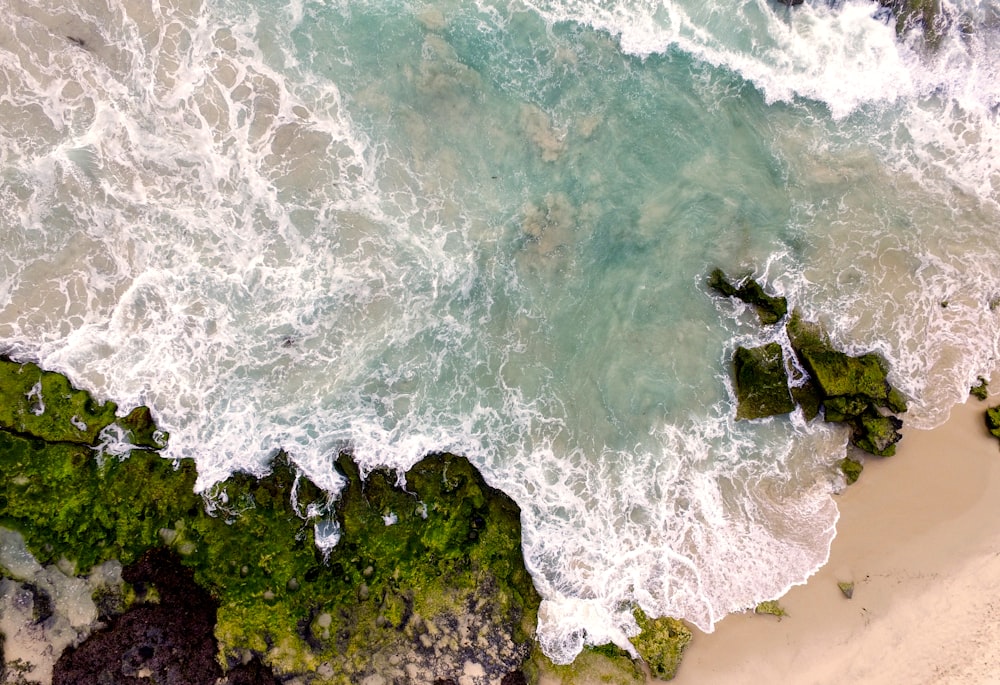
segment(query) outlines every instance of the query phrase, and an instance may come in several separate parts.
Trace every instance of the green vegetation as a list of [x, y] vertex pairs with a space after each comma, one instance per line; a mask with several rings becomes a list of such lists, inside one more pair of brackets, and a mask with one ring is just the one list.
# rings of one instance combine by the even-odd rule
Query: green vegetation
[[902, 421], [891, 415], [886, 415], [883, 411], [901, 413], [906, 411], [906, 401], [900, 392], [889, 384], [884, 363], [877, 355], [869, 354], [854, 357], [834, 349], [819, 325], [803, 321], [795, 311], [786, 325], [786, 331], [794, 351], [810, 375], [817, 401], [822, 405], [826, 421], [846, 423], [852, 427], [851, 443], [865, 451], [880, 456], [892, 456], [895, 452], [895, 446], [901, 437]]
[[845, 598], [849, 599], [853, 599], [854, 587], [855, 583], [851, 582], [842, 582], [837, 583], [838, 587], [841, 591]]
[[692, 639], [691, 631], [682, 621], [669, 617], [651, 619], [637, 606], [633, 611], [641, 632], [631, 640], [637, 651], [649, 667], [653, 675], [657, 678], [668, 680], [675, 676], [685, 649]]
[[734, 355], [735, 387], [738, 403], [736, 419], [756, 419], [774, 415], [788, 413], [794, 410], [795, 405], [789, 392], [787, 375], [781, 346], [775, 342], [766, 345], [750, 349], [738, 347]]
[[[806, 322], [796, 310], [787, 320], [785, 330], [792, 348], [807, 376], [796, 378], [790, 389], [783, 352], [779, 343], [773, 342], [754, 348], [738, 347], [734, 354], [734, 387], [737, 400], [736, 420], [755, 419], [792, 412], [798, 403], [806, 420], [813, 420], [822, 408], [826, 422], [847, 423], [851, 428], [851, 444], [878, 457], [894, 455], [903, 422], [894, 415], [907, 411], [906, 398], [888, 382], [885, 362], [875, 354], [852, 356], [833, 348], [829, 338], [818, 324]], [[764, 323], [775, 323], [788, 311], [783, 297], [776, 306], [757, 283], [748, 279], [738, 288], [732, 285], [721, 270], [715, 269], [708, 280], [710, 288], [723, 295], [739, 298], [756, 305]], [[849, 463], [841, 462], [850, 483], [854, 482], [860, 472], [860, 464], [854, 459]]]
[[771, 325], [776, 323], [787, 314], [787, 303], [786, 298], [767, 294], [757, 282], [748, 276], [738, 280], [739, 285], [733, 285], [721, 269], [716, 269], [711, 272], [708, 281], [708, 286], [713, 290], [726, 297], [734, 297], [755, 307], [762, 324]]

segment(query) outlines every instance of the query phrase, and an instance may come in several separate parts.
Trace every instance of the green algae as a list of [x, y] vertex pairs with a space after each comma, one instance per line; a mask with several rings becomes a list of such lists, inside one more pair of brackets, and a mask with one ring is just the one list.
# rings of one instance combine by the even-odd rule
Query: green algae
[[0, 357], [0, 397], [4, 398], [0, 406], [0, 428], [40, 438], [49, 442], [69, 442], [88, 445], [96, 444], [100, 432], [115, 420], [116, 405], [110, 402], [98, 403], [85, 391], [73, 388], [67, 378], [60, 374], [43, 370], [33, 363], [20, 364]]
[[988, 380], [981, 376], [977, 378], [978, 384], [970, 388], [970, 394], [981, 401], [985, 401], [989, 397]]
[[781, 346], [776, 342], [750, 349], [739, 346], [734, 353], [735, 389], [738, 402], [736, 419], [755, 419], [792, 412], [795, 406], [788, 388], [788, 378]]
[[851, 582], [842, 581], [837, 583], [838, 587], [845, 598], [849, 599], [853, 598], [855, 583]]
[[640, 634], [630, 640], [655, 677], [666, 681], [675, 677], [685, 649], [692, 639], [692, 632], [682, 621], [671, 617], [650, 618], [637, 606], [633, 612], [640, 630]]
[[786, 325], [786, 331], [793, 349], [809, 374], [819, 396], [826, 421], [844, 423], [852, 428], [851, 443], [862, 450], [878, 456], [892, 456], [901, 437], [902, 420], [883, 412], [903, 413], [907, 408], [905, 397], [888, 382], [885, 365], [881, 358], [873, 354], [852, 356], [833, 348], [827, 336], [817, 324], [803, 321], [798, 312], [794, 312]]
[[49, 443], [0, 430], [0, 469], [5, 474], [0, 483], [0, 524], [23, 532], [33, 556], [42, 564], [53, 563], [64, 557], [75, 562], [77, 572], [84, 572], [94, 565], [113, 558], [128, 564], [146, 549], [160, 543], [159, 530], [181, 516], [187, 516], [200, 509], [200, 500], [193, 492], [195, 469], [191, 463], [174, 464], [154, 453], [136, 452], [127, 460], [108, 458], [98, 462], [89, 446], [70, 443]]

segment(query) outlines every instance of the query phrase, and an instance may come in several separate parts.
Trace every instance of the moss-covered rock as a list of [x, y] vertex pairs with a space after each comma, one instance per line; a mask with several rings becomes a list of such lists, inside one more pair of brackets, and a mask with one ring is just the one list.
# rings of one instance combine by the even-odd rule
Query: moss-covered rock
[[881, 403], [885, 407], [891, 387], [887, 380], [887, 372], [881, 359], [875, 355], [870, 354], [853, 357], [833, 348], [819, 326], [801, 319], [796, 312], [785, 326], [793, 348], [825, 398], [854, 396]]
[[838, 587], [846, 599], [853, 599], [854, 588], [855, 586], [854, 582], [842, 581], [837, 583]]
[[889, 384], [884, 362], [875, 354], [852, 356], [833, 348], [828, 338], [817, 324], [804, 321], [795, 311], [786, 325], [786, 331], [793, 349], [815, 385], [827, 421], [845, 423], [852, 428], [851, 443], [861, 449], [878, 456], [892, 456], [895, 452], [895, 445], [901, 438], [902, 421], [884, 412], [905, 412], [907, 407], [903, 395]]
[[73, 388], [66, 377], [60, 374], [43, 370], [33, 363], [19, 364], [8, 359], [0, 358], [0, 419], [0, 428], [37, 437], [50, 442], [69, 442], [90, 445], [96, 444], [99, 432], [115, 420], [116, 404], [96, 402], [87, 392]]
[[985, 418], [986, 425], [990, 433], [996, 437], [1000, 438], [1000, 405], [986, 409]]
[[[942, 27], [945, 21], [940, 0], [878, 0], [880, 5], [891, 10], [895, 19], [896, 33], [900, 35], [917, 28], [922, 31], [926, 43], [932, 47], [936, 47], [940, 43]], [[943, 302], [941, 306], [946, 307], [948, 302]]]
[[778, 343], [771, 343], [766, 345], [754, 348], [737, 347], [734, 355], [735, 389], [738, 402], [736, 419], [755, 419], [792, 412], [795, 406], [788, 388], [788, 380], [782, 348]]
[[112, 424], [117, 424], [122, 440], [138, 447], [160, 449], [166, 446], [168, 435], [157, 429], [148, 407], [140, 406], [121, 419], [116, 416], [117, 406], [114, 402], [97, 402], [88, 392], [73, 387], [64, 375], [44, 370], [32, 363], [18, 363], [0, 356], [0, 429], [26, 436], [36, 437], [50, 443], [70, 443], [92, 446], [99, 442], [100, 434]]
[[640, 629], [640, 634], [631, 640], [637, 651], [649, 667], [654, 677], [665, 680], [671, 679], [675, 676], [685, 649], [692, 639], [692, 631], [681, 621], [672, 617], [650, 618], [638, 606], [633, 612]]
[[23, 532], [32, 553], [42, 563], [52, 563], [63, 557], [76, 562], [78, 572], [87, 571], [92, 565], [114, 558], [128, 564], [145, 550], [160, 543], [160, 529], [169, 526], [180, 517], [187, 517], [201, 511], [201, 500], [194, 494], [195, 468], [190, 461], [177, 465], [151, 452], [135, 452], [131, 458], [123, 460], [108, 458], [99, 463], [90, 447], [71, 443], [49, 443], [41, 439], [0, 431], [0, 470], [5, 475], [0, 481], [0, 524]]
[[872, 454], [879, 456], [891, 456], [895, 454], [896, 444], [901, 438], [899, 431], [902, 426], [902, 421], [894, 416], [884, 416], [870, 409], [857, 418], [854, 423], [854, 432], [852, 436], [852, 444]]
[[978, 379], [978, 383], [970, 388], [970, 394], [981, 401], [985, 401], [989, 397], [988, 382], [986, 378], [980, 376]]
[[850, 485], [856, 482], [859, 478], [863, 470], [863, 463], [850, 457], [846, 457], [839, 462], [839, 466], [846, 479], [847, 484]]
[[710, 289], [726, 297], [734, 297], [754, 307], [762, 323], [769, 325], [776, 323], [787, 314], [787, 300], [783, 297], [770, 295], [764, 291], [763, 287], [749, 276], [744, 277], [733, 284], [721, 269], [715, 269], [711, 273], [707, 282]]
[[759, 603], [754, 609], [754, 613], [757, 614], [771, 615], [780, 618], [787, 616], [787, 612], [786, 611], [777, 600], [768, 600]]

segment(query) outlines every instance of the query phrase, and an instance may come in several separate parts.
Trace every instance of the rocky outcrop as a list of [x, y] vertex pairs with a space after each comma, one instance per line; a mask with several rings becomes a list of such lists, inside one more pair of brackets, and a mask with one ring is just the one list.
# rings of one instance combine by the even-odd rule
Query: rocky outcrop
[[177, 555], [162, 548], [147, 551], [136, 563], [125, 568], [123, 578], [134, 587], [142, 588], [148, 585], [155, 587], [157, 598], [156, 603], [143, 603], [112, 619], [107, 627], [94, 633], [80, 645], [63, 653], [54, 668], [52, 685], [91, 685], [98, 683], [177, 685], [215, 685], [223, 671], [216, 660], [217, 646], [213, 634], [217, 604], [210, 594], [194, 582], [192, 570], [182, 565]]
[[[892, 456], [901, 437], [902, 421], [895, 415], [907, 411], [906, 401], [902, 394], [888, 383], [885, 362], [875, 354], [850, 355], [835, 349], [819, 325], [804, 321], [798, 312], [793, 312], [786, 322], [785, 331], [791, 348], [807, 375], [796, 378], [790, 386], [784, 353], [780, 343], [772, 342], [753, 348], [737, 347], [733, 357], [734, 389], [737, 400], [736, 418], [752, 420], [791, 412], [799, 404], [806, 420], [812, 420], [822, 410], [826, 422], [845, 423], [851, 427], [851, 444], [873, 455]], [[764, 289], [752, 280], [743, 282], [737, 290], [717, 268], [709, 278], [709, 286], [718, 293], [756, 303]], [[860, 462], [852, 460], [843, 470], [849, 482], [853, 482], [860, 472]], [[773, 322], [778, 315], [784, 316], [786, 305], [783, 298], [779, 310], [769, 309], [761, 317], [762, 322]]]
[[852, 427], [851, 443], [863, 450], [877, 456], [892, 456], [895, 452], [895, 446], [901, 437], [902, 420], [887, 412], [900, 413], [907, 411], [905, 398], [887, 381], [887, 371], [881, 358], [872, 354], [852, 356], [834, 349], [819, 326], [805, 321], [796, 313], [790, 319], [786, 326], [786, 331], [793, 350], [811, 376], [818, 402], [823, 408], [825, 420], [832, 422], [846, 423]]

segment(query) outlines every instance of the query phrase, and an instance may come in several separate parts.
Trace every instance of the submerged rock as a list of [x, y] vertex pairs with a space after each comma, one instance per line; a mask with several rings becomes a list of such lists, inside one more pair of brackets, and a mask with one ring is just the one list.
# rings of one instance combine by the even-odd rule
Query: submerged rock
[[766, 293], [759, 283], [747, 276], [737, 281], [738, 285], [732, 284], [721, 269], [716, 269], [711, 272], [708, 281], [709, 288], [724, 296], [736, 298], [754, 307], [762, 323], [768, 325], [776, 323], [787, 314], [787, 299], [780, 296], [772, 296]]
[[788, 387], [788, 378], [781, 346], [775, 342], [751, 349], [738, 347], [734, 355], [735, 389], [738, 403], [736, 419], [755, 419], [792, 412], [795, 406]]
[[980, 376], [978, 379], [978, 384], [970, 388], [970, 394], [982, 401], [984, 401], [989, 397], [988, 382], [986, 378]]

